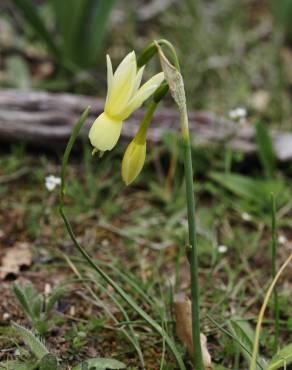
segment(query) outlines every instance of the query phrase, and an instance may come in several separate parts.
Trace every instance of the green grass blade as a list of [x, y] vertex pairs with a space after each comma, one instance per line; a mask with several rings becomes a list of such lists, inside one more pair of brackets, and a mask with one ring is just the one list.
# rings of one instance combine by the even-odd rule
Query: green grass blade
[[288, 365], [292, 363], [292, 343], [291, 343], [280, 350], [272, 359], [269, 363], [267, 369], [265, 370], [275, 370], [281, 368], [286, 368], [287, 366]]
[[90, 107], [87, 107], [81, 115], [78, 121], [74, 127], [62, 159], [61, 177], [60, 198], [61, 202], [60, 206], [62, 207], [64, 203], [64, 197], [66, 189], [65, 188], [65, 178], [67, 165], [70, 154], [73, 146], [77, 138], [82, 127], [85, 123], [88, 116], [89, 110], [90, 112]]
[[33, 4], [32, 0], [13, 0], [15, 4], [22, 12], [26, 20], [31, 26], [34, 30], [37, 35], [46, 43], [47, 47], [54, 57], [58, 60], [60, 59], [60, 53], [58, 48], [54, 40], [49, 32], [44, 25], [44, 22], [37, 11], [37, 6]]
[[[214, 320], [215, 319], [208, 314], [206, 316], [214, 325], [216, 327], [223, 333], [229, 337], [237, 344], [238, 344], [242, 351], [251, 357], [252, 355], [252, 348], [250, 351], [250, 345], [249, 348], [248, 348], [245, 343], [241, 340], [235, 335], [227, 330], [223, 328], [223, 326], [218, 323], [218, 322]], [[262, 370], [264, 370], [264, 368], [257, 360], [257, 363], [258, 367]]]
[[[85, 59], [89, 65], [95, 63], [98, 56], [98, 53], [102, 45], [112, 10], [116, 3], [116, 0], [101, 0], [97, 1], [91, 1], [91, 5], [88, 9], [86, 16], [83, 23], [84, 28], [80, 34], [81, 39], [79, 41], [79, 46], [83, 43], [86, 48], [83, 50], [83, 54], [81, 54], [81, 58]], [[88, 40], [86, 44], [84, 44], [84, 40]]]
[[70, 60], [78, 64], [78, 58], [75, 57], [80, 51], [80, 30], [81, 24], [84, 28], [84, 20], [83, 20], [86, 8], [90, 5], [88, 0], [70, 0], [70, 11], [68, 11], [68, 3], [65, 1], [55, 0], [51, 0], [51, 4], [54, 11], [57, 26], [61, 39], [62, 49], [62, 53]]
[[54, 307], [57, 302], [65, 292], [65, 290], [63, 287], [59, 287], [55, 289], [54, 289], [50, 295], [46, 303], [45, 312], [47, 318], [50, 312]]
[[267, 305], [272, 293], [275, 286], [279, 278], [287, 266], [288, 266], [292, 259], [292, 252], [282, 265], [277, 274], [270, 285], [266, 294], [262, 305], [260, 311], [257, 322], [253, 347], [253, 351], [252, 358], [250, 364], [249, 370], [256, 370], [256, 363], [258, 355], [259, 349], [259, 345], [261, 329], [265, 312]]
[[[253, 343], [255, 334], [248, 322], [241, 319], [230, 319], [230, 327], [234, 337], [236, 337], [238, 342], [240, 343], [239, 348], [242, 354], [249, 364], [250, 363], [253, 347]], [[265, 369], [266, 363], [262, 357], [258, 356], [257, 361], [257, 370]]]
[[273, 146], [272, 141], [267, 128], [262, 122], [258, 122], [256, 125], [256, 138], [258, 151], [260, 159], [266, 175], [267, 177], [271, 178], [275, 175], [276, 163], [276, 157]]
[[125, 291], [105, 272], [97, 265], [82, 246], [78, 242], [76, 238], [71, 225], [64, 211], [65, 176], [69, 157], [73, 146], [83, 125], [85, 122], [89, 108], [87, 108], [83, 113], [74, 128], [64, 153], [62, 162], [61, 177], [60, 208], [59, 209], [60, 213], [70, 237], [76, 248], [80, 253], [91, 268], [97, 272], [120, 296], [129, 306], [153, 328], [165, 341], [176, 360], [180, 370], [184, 370], [186, 369], [180, 353], [177, 349], [175, 344], [172, 340], [159, 324], [148, 315]]
[[12, 361], [0, 362], [0, 369], [3, 370], [31, 370], [31, 364], [28, 364], [17, 361], [11, 360]]
[[[275, 278], [277, 270], [277, 238], [276, 215], [276, 204], [274, 194], [271, 194], [271, 218], [272, 240], [272, 273], [273, 279]], [[275, 322], [274, 345], [274, 353], [278, 353], [277, 352], [279, 345], [279, 313], [278, 296], [277, 287], [275, 286], [273, 295], [274, 299], [274, 318]]]
[[109, 275], [108, 275], [97, 265], [94, 262], [91, 258], [79, 243], [78, 243], [72, 228], [64, 212], [63, 207], [60, 207], [60, 213], [62, 217], [68, 232], [75, 246], [79, 251], [87, 262], [89, 266], [95, 270], [120, 296], [130, 307], [152, 327], [164, 339], [174, 356], [176, 360], [180, 370], [184, 370], [186, 369], [180, 354], [171, 338], [164, 331], [161, 326], [146, 313], [124, 290], [111, 279]]
[[30, 306], [30, 305], [26, 296], [24, 293], [24, 291], [21, 287], [14, 283], [12, 288], [15, 295], [22, 307], [27, 316], [32, 320], [34, 319], [33, 314], [31, 311]]
[[[87, 281], [83, 281], [81, 274], [76, 266], [68, 256], [62, 253], [62, 254], [66, 261], [79, 279], [80, 279], [92, 297], [99, 305], [103, 307], [103, 308], [107, 314], [115, 324], [118, 324], [119, 322], [116, 317], [112, 313], [110, 309], [105, 305], [87, 283]], [[144, 361], [143, 354], [141, 350], [139, 341], [134, 332], [132, 328], [129, 326], [130, 331], [129, 332], [124, 328], [120, 329], [123, 334], [133, 346], [137, 352], [141, 362], [142, 368], [144, 368]], [[114, 296], [106, 289], [98, 283], [96, 279], [92, 278], [92, 281], [107, 294], [112, 298]], [[130, 320], [125, 310], [124, 311], [124, 315], [127, 321], [131, 321]], [[116, 298], [113, 302], [117, 302]]]
[[[138, 338], [132, 326], [130, 325], [128, 326], [129, 330], [128, 339], [130, 339], [131, 343], [135, 349], [139, 357], [142, 367], [143, 368], [145, 368], [144, 360], [143, 355]], [[97, 283], [96, 279], [93, 279], [93, 281], [103, 293], [108, 295], [108, 296], [118, 308], [120, 310], [124, 317], [127, 322], [130, 322], [130, 319], [126, 311], [123, 307], [118, 301], [113, 294], [112, 294], [105, 288], [100, 284]]]
[[[90, 359], [83, 362], [88, 365], [88, 369], [95, 369], [100, 370], [113, 369], [111, 370], [118, 369], [125, 369], [126, 365], [123, 363], [117, 360], [106, 358], [93, 358], [95, 359]], [[73, 368], [73, 370], [81, 370], [83, 369], [82, 364], [84, 363], [82, 363]]]
[[59, 370], [58, 366], [58, 362], [57, 358], [53, 355], [49, 353], [50, 354], [45, 355], [41, 360], [38, 367], [39, 369], [40, 370]]
[[58, 29], [61, 36], [62, 50], [66, 57], [72, 62], [81, 67], [88, 67], [95, 63], [103, 41], [111, 12], [117, 0], [70, 0], [70, 12], [68, 12], [68, 5], [65, 1], [55, 0], [50, 0], [55, 14]]

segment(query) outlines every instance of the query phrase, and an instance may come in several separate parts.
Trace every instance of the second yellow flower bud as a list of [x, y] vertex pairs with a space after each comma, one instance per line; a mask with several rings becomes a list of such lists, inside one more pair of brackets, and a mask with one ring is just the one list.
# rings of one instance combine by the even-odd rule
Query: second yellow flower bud
[[141, 171], [143, 167], [145, 161], [146, 153], [146, 141], [139, 142], [135, 137], [128, 146], [124, 154], [122, 165], [122, 175], [124, 182], [128, 185], [134, 181]]

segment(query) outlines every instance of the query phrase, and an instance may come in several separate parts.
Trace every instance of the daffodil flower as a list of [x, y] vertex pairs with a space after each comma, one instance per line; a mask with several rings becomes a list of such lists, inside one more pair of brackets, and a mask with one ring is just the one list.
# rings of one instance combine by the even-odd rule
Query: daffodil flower
[[102, 151], [111, 150], [116, 144], [120, 136], [123, 122], [126, 119], [137, 109], [142, 105], [145, 100], [151, 96], [164, 79], [164, 73], [162, 72], [155, 75], [140, 87], [141, 82], [144, 69], [144, 65], [138, 71], [135, 53], [133, 51], [126, 56], [113, 74], [111, 60], [107, 54], [107, 77], [108, 89], [104, 112], [97, 117], [89, 132], [89, 139], [95, 151]]

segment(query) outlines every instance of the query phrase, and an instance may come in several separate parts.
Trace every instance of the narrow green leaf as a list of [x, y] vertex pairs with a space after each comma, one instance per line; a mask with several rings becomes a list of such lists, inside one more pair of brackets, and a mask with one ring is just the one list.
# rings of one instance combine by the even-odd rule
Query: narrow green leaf
[[37, 6], [30, 0], [13, 0], [15, 4], [22, 12], [26, 20], [31, 26], [34, 30], [37, 36], [41, 37], [46, 44], [51, 53], [59, 60], [60, 53], [58, 48], [55, 42], [50, 33], [46, 28], [43, 20], [40, 16], [37, 10]]
[[273, 146], [271, 138], [267, 128], [261, 121], [256, 124], [256, 137], [258, 152], [263, 168], [267, 177], [271, 178], [275, 175], [276, 161], [276, 157]]
[[60, 206], [59, 210], [69, 235], [76, 248], [90, 267], [94, 269], [120, 296], [135, 312], [139, 315], [160, 335], [164, 338], [169, 348], [173, 354], [180, 370], [184, 370], [186, 369], [180, 353], [176, 347], [175, 343], [172, 339], [156, 321], [135, 302], [111, 277], [96, 264], [86, 251], [79, 243], [76, 238], [70, 222], [67, 217], [64, 210], [65, 179], [66, 169], [72, 148], [84, 123], [85, 123], [89, 108], [87, 108], [83, 113], [74, 127], [70, 138], [65, 150], [62, 161], [61, 174]]
[[32, 303], [31, 301], [32, 309], [32, 310], [34, 317], [35, 318], [39, 319], [41, 316], [41, 314], [43, 306], [43, 297], [39, 294], [38, 294], [33, 301]]
[[31, 87], [31, 79], [30, 72], [27, 61], [22, 57], [20, 56], [15, 55], [11, 55], [6, 58], [6, 67], [9, 79], [9, 84], [11, 84], [14, 88], [23, 89], [27, 89]]
[[15, 332], [20, 336], [25, 343], [31, 350], [38, 359], [41, 360], [44, 356], [48, 354], [49, 352], [44, 343], [35, 335], [29, 330], [15, 323], [13, 323], [13, 327]]
[[272, 359], [269, 363], [267, 369], [265, 370], [274, 370], [284, 367], [282, 368], [286, 368], [286, 366], [292, 363], [292, 343], [291, 343], [280, 350]]
[[65, 291], [65, 289], [61, 287], [57, 287], [59, 288], [54, 289], [50, 295], [47, 301], [47, 303], [45, 309], [46, 313], [46, 317], [48, 316], [50, 312], [54, 307], [57, 302], [64, 293]]
[[[125, 369], [126, 365], [123, 363], [119, 361], [113, 359], [103, 358], [97, 358], [93, 359], [89, 359], [84, 362], [88, 365], [88, 369], [104, 370], [109, 369]], [[72, 369], [74, 370], [82, 370], [82, 364], [79, 364]]]
[[83, 20], [85, 11], [89, 4], [88, 0], [70, 0], [70, 11], [68, 11], [68, 3], [65, 1], [55, 0], [51, 0], [51, 4], [54, 11], [57, 26], [60, 36], [62, 49], [62, 53], [70, 60], [76, 63], [79, 61], [76, 57], [80, 51], [79, 38], [80, 40], [80, 26], [85, 27]]
[[227, 368], [223, 366], [218, 364], [214, 364], [214, 370], [230, 370], [228, 369]]
[[15, 295], [22, 307], [28, 317], [28, 318], [33, 319], [33, 315], [31, 311], [29, 302], [25, 294], [24, 289], [22, 289], [19, 285], [15, 284], [14, 283], [12, 289]]
[[89, 113], [90, 109], [89, 105], [83, 112], [80, 117], [73, 129], [72, 133], [66, 147], [65, 152], [62, 159], [61, 178], [60, 196], [61, 202], [61, 208], [63, 205], [63, 198], [66, 190], [65, 187], [65, 178], [67, 165], [70, 154], [73, 146], [77, 138], [82, 127], [85, 123]]
[[218, 172], [213, 172], [208, 176], [213, 180], [225, 188], [241, 198], [265, 208], [269, 204], [270, 194], [273, 193], [277, 196], [278, 205], [283, 204], [290, 199], [289, 193], [285, 184], [281, 179], [271, 180], [267, 180], [253, 179], [253, 178], [237, 174], [222, 173]]
[[2, 362], [0, 364], [0, 369], [3, 370], [29, 370], [31, 369], [31, 365], [30, 364], [22, 363], [18, 361], [13, 361], [14, 360], [10, 361]]
[[255, 180], [245, 176], [234, 174], [228, 174], [216, 172], [212, 172], [210, 175], [211, 179], [212, 179], [224, 187], [238, 196], [246, 199], [259, 202], [263, 196], [260, 188], [259, 187], [259, 183]]
[[51, 354], [46, 354], [41, 360], [39, 364], [39, 370], [57, 370], [58, 368], [58, 362], [56, 357]]
[[[249, 323], [239, 318], [231, 319], [229, 323], [230, 328], [232, 333], [236, 338], [241, 345], [238, 345], [238, 348], [248, 363], [250, 362], [251, 357], [253, 349], [253, 343], [255, 335], [253, 330], [249, 324]], [[257, 370], [261, 370], [266, 368], [266, 363], [264, 359], [258, 356], [257, 363]]]
[[[102, 45], [107, 27], [109, 23], [111, 12], [114, 6], [115, 6], [116, 0], [102, 0], [96, 1], [96, 0], [92, 2], [92, 6], [88, 8], [86, 19], [84, 21], [84, 29], [80, 34], [81, 38], [79, 41], [79, 45], [84, 45], [83, 54], [82, 58], [86, 58], [89, 65], [95, 63], [100, 49]], [[87, 40], [87, 43], [84, 43], [84, 40]]]

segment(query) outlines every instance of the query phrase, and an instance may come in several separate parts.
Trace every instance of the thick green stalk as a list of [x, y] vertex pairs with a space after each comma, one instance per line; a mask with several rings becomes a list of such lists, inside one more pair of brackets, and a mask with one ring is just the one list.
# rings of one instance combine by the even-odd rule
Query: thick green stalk
[[192, 314], [192, 333], [194, 357], [194, 366], [196, 370], [204, 370], [200, 338], [200, 325], [199, 302], [198, 266], [197, 244], [196, 237], [195, 210], [194, 188], [193, 181], [193, 175], [191, 151], [189, 136], [183, 135], [183, 149], [185, 173], [185, 180], [187, 203], [188, 226], [190, 251], [189, 256], [191, 283], [191, 292]]
[[[159, 40], [156, 44], [165, 78], [172, 96], [178, 107], [180, 118], [182, 138], [184, 158], [185, 177], [187, 204], [188, 225], [189, 243], [187, 253], [190, 265], [191, 287], [192, 324], [193, 356], [193, 365], [196, 370], [204, 370], [203, 358], [202, 353], [200, 337], [199, 293], [198, 272], [198, 262], [196, 236], [195, 213], [195, 206], [193, 176], [191, 149], [189, 134], [189, 130], [187, 109], [185, 92], [183, 78], [180, 72], [179, 62], [174, 47], [166, 40]], [[167, 47], [173, 64], [168, 60], [161, 47], [162, 46]]]
[[198, 258], [196, 234], [195, 209], [194, 186], [191, 149], [187, 111], [185, 106], [180, 113], [182, 136], [184, 160], [184, 169], [187, 202], [187, 206], [189, 246], [190, 250], [188, 256], [190, 266], [191, 288], [192, 318], [192, 331], [193, 347], [194, 359], [193, 363], [196, 370], [204, 370], [204, 368], [200, 337], [200, 318], [199, 295], [198, 266]]

